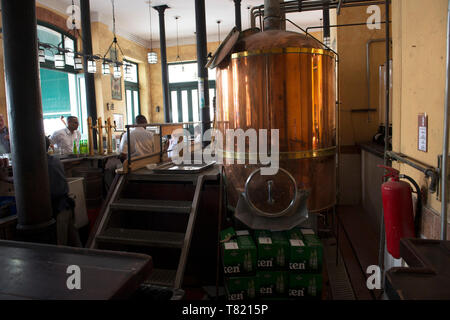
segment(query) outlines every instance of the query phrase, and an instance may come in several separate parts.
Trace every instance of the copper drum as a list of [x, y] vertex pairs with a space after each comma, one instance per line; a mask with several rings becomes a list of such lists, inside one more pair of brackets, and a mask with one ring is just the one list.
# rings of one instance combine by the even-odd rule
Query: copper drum
[[[309, 190], [308, 207], [309, 211], [319, 211], [332, 207], [336, 201], [336, 124], [335, 119], [336, 97], [335, 56], [331, 51], [324, 49], [319, 42], [306, 35], [278, 30], [272, 30], [249, 35], [239, 40], [230, 59], [225, 61], [225, 65], [219, 65], [217, 69], [217, 103], [216, 126], [225, 135], [225, 129], [279, 129], [280, 167], [285, 169], [294, 176], [298, 188]], [[226, 171], [231, 204], [235, 205], [240, 192], [243, 192], [245, 182], [250, 173], [256, 169], [254, 165], [226, 165]], [[224, 157], [234, 157], [228, 153]]]

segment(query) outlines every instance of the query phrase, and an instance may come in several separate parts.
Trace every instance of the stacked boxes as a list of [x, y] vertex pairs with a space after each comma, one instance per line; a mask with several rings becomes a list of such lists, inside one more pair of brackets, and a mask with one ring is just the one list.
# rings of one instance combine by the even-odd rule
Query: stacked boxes
[[229, 300], [239, 300], [255, 298], [270, 299], [277, 299], [320, 298], [322, 289], [322, 263], [323, 251], [322, 244], [311, 229], [301, 229], [297, 228], [284, 232], [271, 232], [267, 230], [254, 230], [252, 239], [249, 231], [235, 231], [230, 228], [221, 232], [222, 246], [222, 256], [225, 279], [225, 285]]
[[229, 300], [243, 300], [250, 299], [255, 297], [255, 283], [256, 261], [257, 256], [256, 251], [256, 247], [249, 232], [245, 230], [235, 232], [233, 228], [229, 228], [221, 232], [221, 242], [223, 270], [225, 278], [225, 286]]
[[322, 290], [322, 266], [323, 248], [320, 241], [311, 229], [301, 229], [295, 228], [287, 232], [289, 241], [289, 267], [288, 296], [291, 298], [300, 298], [304, 297], [313, 298], [320, 298]]

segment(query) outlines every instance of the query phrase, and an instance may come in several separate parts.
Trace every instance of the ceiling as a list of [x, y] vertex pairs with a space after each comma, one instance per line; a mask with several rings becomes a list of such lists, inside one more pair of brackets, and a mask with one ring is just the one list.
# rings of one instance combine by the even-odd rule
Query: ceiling
[[[116, 28], [117, 34], [146, 46], [150, 47], [150, 21], [148, 0], [115, 0]], [[176, 44], [177, 30], [175, 17], [179, 16], [178, 22], [179, 44], [190, 44], [195, 43], [195, 0], [152, 0], [152, 6], [167, 4], [170, 8], [165, 11], [166, 38], [168, 47]], [[220, 19], [220, 37], [222, 41], [235, 24], [233, 0], [205, 0], [206, 11], [207, 41], [219, 41], [218, 22]], [[112, 29], [112, 0], [91, 0], [91, 21], [102, 21]], [[312, 12], [291, 13], [286, 17], [302, 27], [321, 25], [322, 11], [310, 11]], [[249, 8], [263, 4], [264, 0], [242, 0], [241, 9], [243, 30], [250, 27]], [[37, 0], [43, 5], [64, 13], [71, 4], [73, 0]], [[152, 9], [153, 47], [159, 47], [159, 30], [158, 13]], [[296, 30], [288, 22], [287, 30]], [[79, 5], [79, 0], [74, 0], [74, 5]]]

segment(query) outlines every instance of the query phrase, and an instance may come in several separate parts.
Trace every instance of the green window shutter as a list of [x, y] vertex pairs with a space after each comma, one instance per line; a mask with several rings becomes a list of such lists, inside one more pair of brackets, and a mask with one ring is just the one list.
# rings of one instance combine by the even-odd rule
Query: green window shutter
[[[42, 103], [44, 118], [55, 118], [65, 114], [70, 115], [71, 111], [70, 98], [68, 74], [63, 72], [41, 68], [40, 71], [41, 85], [42, 99]], [[56, 115], [53, 113], [59, 113]]]

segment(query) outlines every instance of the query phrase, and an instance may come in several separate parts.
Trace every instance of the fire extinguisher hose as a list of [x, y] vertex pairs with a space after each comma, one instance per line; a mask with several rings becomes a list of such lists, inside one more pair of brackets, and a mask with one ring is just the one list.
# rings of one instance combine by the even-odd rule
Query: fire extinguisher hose
[[414, 187], [416, 191], [417, 197], [416, 207], [416, 211], [414, 219], [415, 235], [418, 239], [420, 236], [420, 232], [422, 213], [422, 195], [420, 187], [414, 179], [406, 175], [400, 173], [399, 178], [408, 180]]

